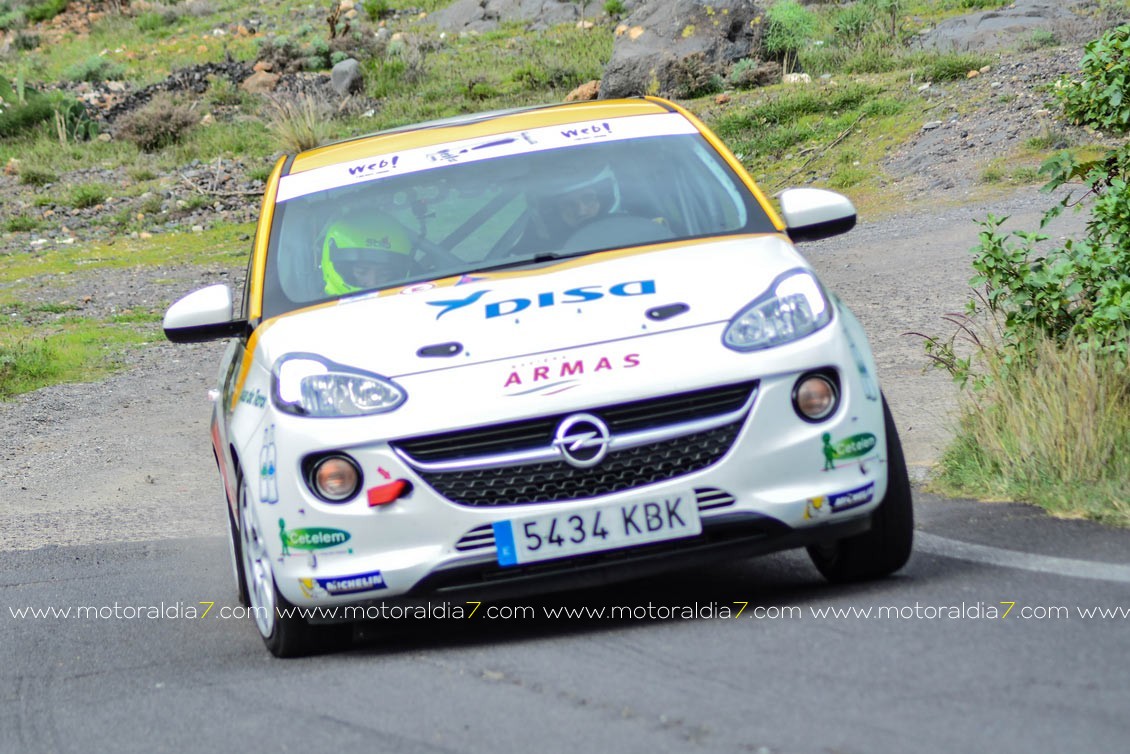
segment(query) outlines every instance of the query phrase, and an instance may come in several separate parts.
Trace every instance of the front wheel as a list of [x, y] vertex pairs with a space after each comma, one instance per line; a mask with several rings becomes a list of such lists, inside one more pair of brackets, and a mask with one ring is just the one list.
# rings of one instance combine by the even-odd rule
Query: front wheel
[[820, 573], [830, 582], [841, 583], [864, 581], [884, 577], [900, 569], [908, 560], [912, 549], [913, 535], [913, 510], [911, 489], [903, 451], [891, 413], [884, 397], [882, 401], [887, 447], [887, 489], [885, 497], [873, 513], [871, 529], [865, 533], [827, 544], [810, 546], [808, 550], [811, 559]]
[[298, 657], [325, 650], [335, 649], [352, 635], [352, 626], [348, 624], [335, 624], [324, 626], [313, 626], [298, 614], [298, 609], [278, 592], [265, 537], [269, 535], [262, 527], [259, 518], [251, 508], [245, 485], [241, 483], [238, 506], [240, 523], [239, 546], [249, 604], [257, 628], [268, 650], [277, 657]]

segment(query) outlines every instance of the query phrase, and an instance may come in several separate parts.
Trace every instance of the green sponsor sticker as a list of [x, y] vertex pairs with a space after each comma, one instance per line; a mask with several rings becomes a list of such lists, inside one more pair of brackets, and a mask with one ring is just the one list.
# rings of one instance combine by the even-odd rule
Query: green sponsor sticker
[[824, 470], [830, 470], [835, 468], [835, 461], [857, 458], [867, 455], [874, 449], [877, 443], [877, 439], [873, 433], [861, 433], [853, 435], [834, 443], [829, 433], [824, 433], [822, 437], [823, 447], [822, 451], [825, 461]]
[[287, 554], [290, 549], [309, 551], [324, 549], [338, 546], [343, 544], [351, 538], [351, 533], [339, 529], [318, 527], [287, 530], [283, 519], [279, 519], [280, 538], [283, 546], [283, 554]]
[[872, 433], [861, 433], [849, 437], [835, 444], [835, 457], [838, 459], [849, 459], [863, 456], [870, 452], [877, 445], [877, 439]]

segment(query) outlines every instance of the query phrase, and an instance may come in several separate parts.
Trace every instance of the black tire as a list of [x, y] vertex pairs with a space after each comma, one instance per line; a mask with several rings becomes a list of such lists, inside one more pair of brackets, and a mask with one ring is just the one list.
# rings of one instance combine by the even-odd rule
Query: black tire
[[263, 537], [263, 532], [258, 529], [251, 513], [245, 484], [240, 480], [238, 508], [240, 521], [238, 546], [244, 574], [243, 583], [247, 591], [249, 606], [253, 613], [254, 622], [266, 647], [274, 656], [282, 658], [297, 657], [339, 649], [348, 644], [352, 636], [352, 625], [348, 623], [320, 625], [312, 625], [297, 613], [298, 609], [279, 592], [273, 573], [273, 569]]
[[239, 531], [232, 513], [230, 505], [226, 505], [229, 528], [229, 545], [238, 602], [244, 607], [249, 607], [250, 605], [244, 569], [242, 561], [242, 547]]
[[882, 402], [886, 435], [888, 480], [886, 495], [872, 515], [872, 527], [867, 532], [835, 542], [808, 547], [809, 556], [820, 573], [829, 581], [835, 583], [850, 583], [881, 578], [890, 575], [905, 565], [912, 551], [914, 525], [912, 495], [905, 459], [895, 425], [884, 396]]

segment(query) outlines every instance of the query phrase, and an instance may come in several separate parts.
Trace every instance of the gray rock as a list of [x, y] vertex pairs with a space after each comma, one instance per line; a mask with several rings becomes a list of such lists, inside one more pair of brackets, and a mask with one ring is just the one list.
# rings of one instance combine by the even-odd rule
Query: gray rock
[[[488, 31], [496, 29], [502, 20], [525, 22], [534, 30], [564, 23], [572, 23], [582, 19], [582, 4], [571, 0], [457, 0], [452, 4], [429, 15], [428, 20], [436, 25], [439, 30], [452, 32], [471, 31]], [[602, 13], [603, 2], [590, 0], [584, 4], [583, 17], [588, 19]]]
[[341, 97], [360, 92], [363, 88], [364, 81], [359, 62], [351, 57], [334, 65], [331, 71], [331, 85], [335, 92]]
[[654, 0], [639, 6], [619, 28], [612, 55], [601, 82], [600, 98], [609, 98], [653, 94], [681, 97], [697, 93], [714, 77], [724, 77], [731, 65], [741, 59], [754, 56], [760, 45], [764, 9], [761, 4], [746, 0], [683, 0], [665, 1]]
[[1082, 11], [1093, 4], [1091, 0], [1016, 0], [1005, 8], [969, 14], [944, 21], [931, 30], [924, 31], [913, 41], [917, 47], [941, 51], [970, 51], [981, 52], [1015, 48], [1032, 37], [1033, 32], [1040, 30], [1052, 31], [1061, 42], [1075, 41], [1095, 36], [1094, 21], [1086, 18]]

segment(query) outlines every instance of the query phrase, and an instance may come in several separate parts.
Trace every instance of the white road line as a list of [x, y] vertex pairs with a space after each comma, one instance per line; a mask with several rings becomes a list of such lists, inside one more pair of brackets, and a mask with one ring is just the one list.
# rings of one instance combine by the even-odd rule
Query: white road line
[[958, 541], [925, 532], [915, 531], [915, 549], [920, 552], [961, 560], [1076, 578], [1123, 583], [1130, 583], [1130, 565], [1112, 564], [1074, 559], [1045, 556]]

